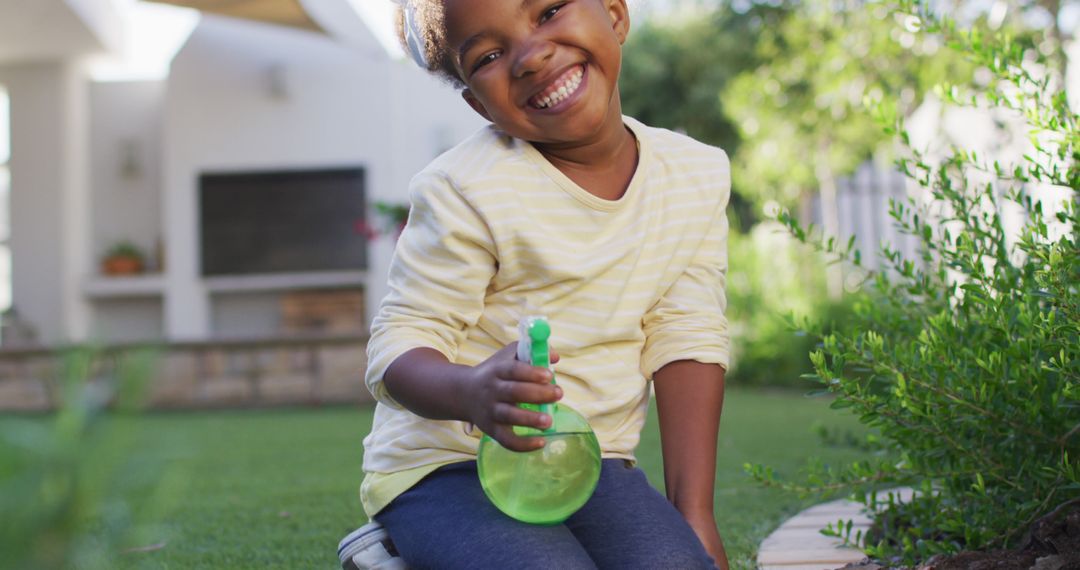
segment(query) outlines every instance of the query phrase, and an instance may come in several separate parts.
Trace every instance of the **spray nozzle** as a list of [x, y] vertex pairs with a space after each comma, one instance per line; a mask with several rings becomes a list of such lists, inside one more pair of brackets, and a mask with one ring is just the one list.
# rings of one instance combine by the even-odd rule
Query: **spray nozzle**
[[[545, 316], [529, 316], [522, 319], [519, 324], [519, 341], [517, 355], [518, 360], [539, 367], [546, 368], [553, 371], [551, 366], [549, 341], [551, 334], [551, 327]], [[521, 404], [524, 408], [536, 410], [549, 415], [554, 420], [554, 406], [550, 404], [535, 405], [531, 404]], [[550, 433], [556, 431], [553, 424], [545, 433]], [[551, 384], [555, 383], [554, 373], [552, 375]]]

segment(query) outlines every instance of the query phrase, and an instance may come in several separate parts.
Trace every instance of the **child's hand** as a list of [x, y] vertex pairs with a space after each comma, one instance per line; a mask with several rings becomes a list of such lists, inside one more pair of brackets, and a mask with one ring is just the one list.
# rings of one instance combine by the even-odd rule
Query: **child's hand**
[[[562, 389], [551, 383], [552, 376], [549, 370], [533, 366], [515, 359], [517, 342], [505, 346], [487, 360], [474, 367], [468, 381], [467, 407], [470, 419], [473, 424], [506, 448], [515, 451], [530, 451], [544, 447], [543, 437], [524, 437], [516, 435], [513, 430], [514, 425], [545, 429], [551, 426], [552, 418], [546, 414], [520, 408], [518, 403], [540, 404], [554, 402], [562, 398]], [[558, 360], [558, 356], [552, 351], [551, 358], [552, 364]]]

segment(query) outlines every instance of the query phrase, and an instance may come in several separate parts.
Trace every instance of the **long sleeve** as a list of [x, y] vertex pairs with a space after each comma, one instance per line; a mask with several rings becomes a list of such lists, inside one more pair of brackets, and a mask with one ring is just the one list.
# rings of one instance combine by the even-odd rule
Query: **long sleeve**
[[441, 464], [475, 459], [480, 434], [461, 421], [428, 419], [403, 408], [389, 396], [383, 383], [385, 371], [400, 355], [419, 346], [437, 350], [455, 364], [474, 367], [517, 338], [517, 322], [527, 311], [545, 314], [553, 325], [554, 345], [562, 356], [556, 368], [565, 403], [584, 415], [596, 433], [604, 457], [632, 459], [648, 412], [652, 374], [670, 361], [691, 360], [726, 365], [728, 361], [727, 321], [724, 316], [729, 165], [723, 151], [670, 131], [652, 128], [626, 117], [640, 147], [636, 174], [620, 200], [603, 200], [589, 193], [549, 162], [534, 146], [488, 127], [436, 159], [409, 185], [413, 208], [391, 264], [388, 293], [373, 323], [366, 383], [378, 399], [372, 429], [364, 441], [364, 509], [372, 516], [401, 492]]
[[462, 194], [444, 174], [426, 171], [412, 180], [410, 187], [411, 209], [408, 222], [399, 239], [389, 274], [389, 290], [372, 325], [372, 332], [368, 347], [368, 366], [365, 380], [369, 389], [378, 401], [394, 408], [401, 408], [387, 393], [383, 383], [384, 372], [396, 358], [412, 348], [425, 347], [437, 350], [453, 361], [466, 329], [476, 323], [483, 309], [485, 292], [496, 268], [494, 245], [486, 224]]
[[644, 316], [643, 323], [646, 340], [642, 355], [641, 372], [649, 378], [664, 365], [679, 360], [692, 360], [728, 367], [730, 346], [728, 323], [725, 315], [728, 223], [726, 212], [730, 188], [730, 177], [726, 154], [722, 155], [714, 188], [720, 195], [706, 237], [700, 244], [689, 266]]

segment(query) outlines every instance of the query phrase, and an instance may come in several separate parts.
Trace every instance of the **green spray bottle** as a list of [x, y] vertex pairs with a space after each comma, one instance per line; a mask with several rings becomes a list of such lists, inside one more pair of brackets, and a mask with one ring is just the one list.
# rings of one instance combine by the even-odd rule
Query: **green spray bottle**
[[[546, 525], [561, 523], [585, 504], [594, 491], [600, 475], [601, 457], [598, 440], [585, 418], [570, 407], [558, 402], [550, 404], [518, 404], [524, 408], [540, 411], [553, 417], [551, 427], [544, 430], [515, 425], [515, 433], [524, 436], [542, 436], [546, 442], [543, 448], [526, 452], [510, 451], [485, 434], [481, 440], [478, 452], [478, 471], [482, 488], [493, 504], [508, 516], [527, 523]], [[552, 370], [552, 383], [555, 383], [548, 341], [552, 332], [546, 317], [529, 316], [519, 322], [518, 360]]]

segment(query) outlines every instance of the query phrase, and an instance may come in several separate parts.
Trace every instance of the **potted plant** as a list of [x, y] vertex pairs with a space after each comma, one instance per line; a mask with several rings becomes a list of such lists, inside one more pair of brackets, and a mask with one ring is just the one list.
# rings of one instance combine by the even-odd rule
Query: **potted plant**
[[376, 223], [372, 224], [365, 221], [360, 222], [357, 229], [369, 240], [373, 240], [383, 235], [393, 235], [395, 239], [401, 234], [408, 220], [410, 208], [408, 203], [387, 202], [379, 201], [374, 203]]
[[143, 272], [145, 257], [142, 250], [129, 241], [119, 241], [108, 249], [102, 259], [102, 272], [106, 275], [129, 275]]

